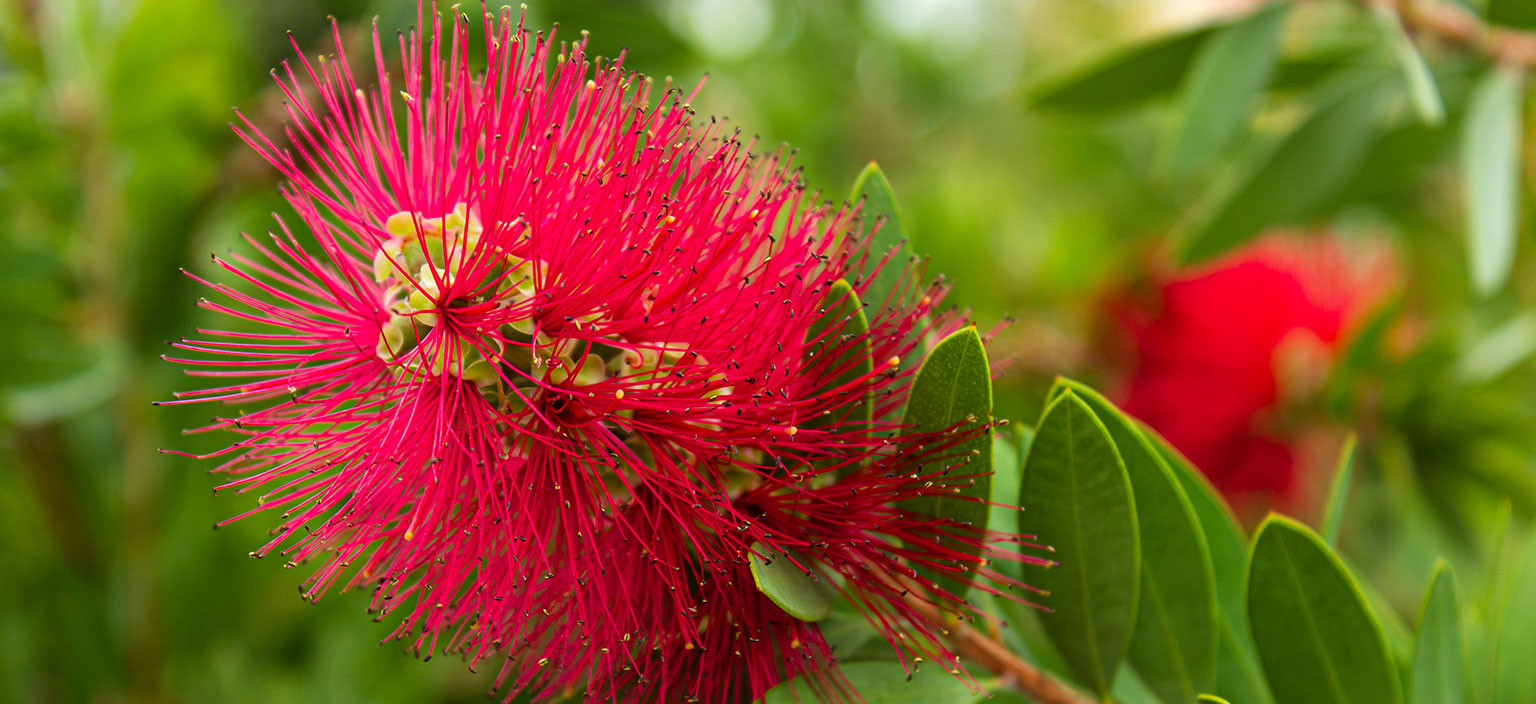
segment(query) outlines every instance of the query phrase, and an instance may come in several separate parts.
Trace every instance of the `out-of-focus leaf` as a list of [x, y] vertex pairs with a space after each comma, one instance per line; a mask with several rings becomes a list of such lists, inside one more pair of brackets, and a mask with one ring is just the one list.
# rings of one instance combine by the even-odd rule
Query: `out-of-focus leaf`
[[1397, 13], [1386, 5], [1373, 5], [1372, 13], [1376, 23], [1390, 47], [1403, 75], [1410, 100], [1421, 121], [1427, 124], [1438, 125], [1445, 120], [1445, 111], [1438, 87], [1425, 61], [1400, 21]]
[[1463, 662], [1463, 644], [1458, 603], [1452, 570], [1442, 562], [1436, 567], [1420, 613], [1413, 663], [1410, 679], [1409, 700], [1412, 704], [1460, 704], [1466, 701]]
[[1467, 239], [1472, 282], [1477, 292], [1487, 295], [1501, 287], [1508, 276], [1513, 263], [1517, 238], [1521, 119], [1521, 97], [1522, 73], [1517, 69], [1497, 67], [1488, 72], [1478, 83], [1470, 99], [1462, 134], [1460, 162], [1466, 213]]
[[[1018, 428], [1018, 424], [1009, 424], [1005, 429], [996, 431], [992, 440], [993, 453], [992, 500], [997, 503], [1012, 504], [1018, 499], [1022, 473], [1022, 460], [1013, 428]], [[1018, 511], [996, 509], [990, 511], [988, 527], [993, 533], [1018, 533]]]
[[831, 611], [836, 602], [835, 592], [824, 582], [807, 572], [805, 568], [794, 563], [800, 560], [803, 565], [803, 558], [774, 553], [771, 549], [760, 542], [751, 547], [750, 568], [754, 581], [758, 589], [788, 614], [802, 621], [814, 622], [826, 617]]
[[1205, 163], [1239, 134], [1247, 123], [1255, 100], [1269, 81], [1274, 69], [1283, 25], [1290, 3], [1274, 3], [1246, 18], [1220, 30], [1205, 43], [1189, 71], [1184, 87], [1179, 123], [1170, 135], [1167, 169], [1175, 175], [1184, 174]]
[[1269, 704], [1273, 702], [1250, 637], [1244, 603], [1244, 583], [1247, 564], [1246, 541], [1229, 508], [1202, 473], [1155, 431], [1143, 424], [1141, 429], [1172, 470], [1193, 507], [1211, 555], [1218, 610], [1218, 642], [1215, 692], [1233, 701]]
[[1353, 462], [1357, 441], [1352, 433], [1346, 440], [1337, 460], [1335, 471], [1325, 505], [1325, 511], [1320, 524], [1320, 534], [1330, 546], [1336, 547], [1338, 534], [1343, 517], [1343, 512], [1347, 501], [1353, 474]]
[[968, 704], [976, 697], [966, 685], [934, 664], [922, 667], [909, 675], [900, 663], [890, 662], [843, 663], [836, 672], [817, 680], [805, 674], [771, 689], [763, 696], [762, 704], [809, 704], [842, 702], [848, 699], [846, 690], [832, 689], [839, 676], [846, 680], [842, 687], [850, 687], [865, 704]]
[[1202, 694], [1197, 697], [1197, 704], [1230, 704], [1227, 700], [1215, 695], [1209, 694]]
[[1457, 377], [1467, 384], [1479, 384], [1494, 379], [1530, 358], [1536, 351], [1536, 313], [1528, 313], [1514, 318], [1485, 334], [1476, 336], [1472, 341], [1473, 345], [1457, 363]]
[[1278, 61], [1269, 85], [1270, 92], [1286, 92], [1311, 90], [1343, 70], [1347, 70], [1362, 52], [1362, 48], [1358, 46], [1340, 46], [1327, 48], [1315, 52], [1283, 57]]
[[[840, 280], [832, 285], [823, 300], [823, 310], [807, 331], [805, 352], [806, 362], [826, 371], [832, 377], [816, 393], [836, 395], [839, 388], [860, 388], [854, 383], [873, 372], [871, 346], [867, 334], [869, 326], [859, 298], [846, 281]], [[867, 427], [873, 416], [873, 402], [867, 390], [826, 413], [805, 420], [804, 427], [814, 430], [833, 428], [848, 422], [858, 429]]]
[[[902, 507], [925, 515], [950, 519], [961, 526], [988, 527], [992, 486], [992, 437], [991, 425], [992, 393], [989, 363], [979, 335], [973, 325], [954, 333], [938, 343], [919, 368], [911, 389], [902, 423], [917, 433], [936, 433], [952, 428], [972, 434], [968, 440], [937, 452], [931, 462], [942, 464], [944, 472], [933, 480], [936, 484], [947, 483], [953, 488], [953, 495], [920, 497], [903, 502]], [[932, 581], [963, 600], [976, 574], [971, 570], [947, 571], [920, 565], [915, 568], [923, 579]], [[979, 556], [980, 546], [955, 545], [952, 549]], [[941, 468], [929, 465], [920, 471], [930, 474]]]
[[1530, 30], [1536, 30], [1536, 5], [1526, 0], [1487, 0], [1486, 15], [1490, 23]]
[[1120, 455], [1132, 484], [1140, 539], [1141, 569], [1137, 616], [1127, 658], [1147, 687], [1165, 702], [1185, 702], [1210, 689], [1215, 679], [1217, 640], [1215, 589], [1211, 557], [1192, 506], [1169, 466], [1132, 420], [1096, 391], [1075, 381], [1062, 380], [1057, 383], [1080, 397], [1104, 424]]
[[1040, 616], [1041, 625], [1079, 680], [1102, 697], [1110, 691], [1117, 669], [1129, 643], [1136, 615], [1140, 565], [1136, 512], [1127, 471], [1105, 427], [1087, 404], [1069, 390], [1059, 395], [1044, 411], [1026, 457], [1019, 504], [1029, 508], [1020, 516], [1021, 532], [1036, 535], [1054, 547], [1056, 556], [1067, 558], [1053, 569], [1025, 569], [1026, 581], [1051, 593], [1044, 603], [1053, 610]]
[[1221, 25], [1210, 25], [1159, 37], [1133, 46], [1121, 48], [1043, 81], [1028, 91], [1027, 103], [1035, 109], [1074, 114], [1101, 114], [1125, 110], [1157, 98], [1173, 94], [1181, 83], [1188, 68], [1204, 43]]
[[1263, 523], [1255, 537], [1249, 565], [1247, 607], [1253, 637], [1271, 689], [1278, 704], [1347, 704], [1363, 702], [1395, 704], [1402, 699], [1399, 681], [1379, 622], [1369, 609], [1354, 578], [1316, 534], [1293, 520], [1273, 515]]
[[[907, 247], [908, 237], [903, 216], [891, 184], [876, 162], [871, 161], [856, 179], [850, 197], [851, 202], [858, 203], [862, 200], [861, 215], [864, 221], [872, 226], [880, 223], [869, 244], [869, 258], [861, 275], [870, 281], [863, 298], [882, 309], [888, 304], [888, 297], [895, 294], [900, 285], [906, 263], [902, 251]], [[877, 271], [873, 269], [891, 252], [889, 261]]]
[[1502, 624], [1499, 629], [1495, 657], [1496, 676], [1493, 680], [1493, 692], [1490, 701], [1494, 704], [1516, 704], [1536, 701], [1536, 658], [1536, 609], [1536, 564], [1536, 540], [1527, 536], [1525, 552], [1509, 576], [1510, 580], [1506, 595], [1507, 602], [1499, 614]]
[[1315, 208], [1346, 183], [1370, 147], [1377, 129], [1377, 111], [1380, 95], [1373, 77], [1353, 77], [1272, 147], [1230, 191], [1226, 191], [1188, 233], [1182, 256], [1186, 263], [1211, 258], [1245, 242], [1264, 228], [1310, 216]]

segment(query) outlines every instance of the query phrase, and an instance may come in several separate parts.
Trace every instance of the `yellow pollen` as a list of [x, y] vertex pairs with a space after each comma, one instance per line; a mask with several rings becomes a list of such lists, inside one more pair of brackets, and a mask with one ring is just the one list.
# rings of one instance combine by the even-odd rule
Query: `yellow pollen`
[[624, 398], [625, 394], [623, 390], [615, 390], [614, 396], [616, 400], [621, 400]]
[[798, 432], [798, 428], [795, 426], [789, 426], [786, 430], [787, 434], [792, 437]]
[[894, 367], [899, 366], [900, 362], [900, 357], [894, 356], [888, 360], [888, 365]]
[[412, 541], [414, 534], [414, 529], [407, 529], [403, 537], [405, 541]]

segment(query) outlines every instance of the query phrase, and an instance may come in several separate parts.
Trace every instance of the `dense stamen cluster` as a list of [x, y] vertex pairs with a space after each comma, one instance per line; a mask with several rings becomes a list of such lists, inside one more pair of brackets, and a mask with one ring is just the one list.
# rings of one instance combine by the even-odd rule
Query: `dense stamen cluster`
[[[916, 435], [896, 422], [912, 373], [901, 364], [923, 339], [958, 329], [960, 317], [938, 309], [943, 287], [921, 288], [916, 267], [894, 293], [869, 303], [867, 326], [822, 318], [843, 296], [871, 297], [863, 273], [890, 264], [867, 253], [868, 235], [854, 211], [813, 204], [782, 155], [762, 157], [714, 122], [694, 128], [685, 96], [671, 89], [653, 106], [650, 83], [612, 63], [588, 63], [582, 42], [557, 46], [504, 15], [484, 18], [486, 71], [471, 74], [468, 22], [400, 38], [405, 82], [398, 101], [376, 38], [376, 91], [361, 90], [345, 62], [303, 63], [315, 90], [306, 93], [292, 69], [282, 79], [291, 121], [282, 147], [247, 124], [241, 134], [290, 181], [284, 192], [305, 226], [251, 244], [258, 256], [216, 260], [239, 281], [209, 285], [226, 299], [203, 304], [240, 322], [178, 343], [193, 374], [232, 382], [177, 399], [260, 404], [209, 427], [241, 436], [223, 455], [228, 489], [260, 494], [257, 512], [281, 515], [272, 540], [254, 552], [317, 566], [302, 591], [314, 599], [336, 584], [372, 590], [372, 611], [401, 616], [394, 633], [424, 651], [461, 653], [474, 664], [504, 656], [497, 686], [547, 697], [581, 689], [593, 700], [745, 702], [800, 672], [837, 689], [832, 653], [815, 625], [789, 616], [753, 586], [749, 557], [787, 556], [847, 599], [907, 658], [954, 663], [935, 624], [911, 600], [962, 615], [968, 608], [958, 597], [911, 577], [914, 566], [982, 575], [975, 588], [1016, 598], [1019, 584], [990, 567], [1027, 540], [897, 508], [913, 498], [946, 494], [969, 481], [960, 432]], [[852, 349], [879, 362], [860, 367]]]

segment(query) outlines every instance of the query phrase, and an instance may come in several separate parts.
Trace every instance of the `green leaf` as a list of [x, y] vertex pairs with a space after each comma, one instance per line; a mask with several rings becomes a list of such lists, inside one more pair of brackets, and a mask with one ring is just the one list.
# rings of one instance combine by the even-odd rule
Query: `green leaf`
[[1347, 500], [1353, 473], [1353, 461], [1357, 440], [1354, 434], [1350, 434], [1346, 440], [1338, 458], [1320, 526], [1321, 535], [1330, 546], [1336, 547], [1338, 534]]
[[862, 199], [861, 216], [865, 223], [881, 222], [870, 242], [868, 251], [869, 257], [861, 276], [871, 279], [864, 295], [871, 303], [884, 309], [890, 296], [900, 288], [906, 262], [899, 252], [891, 256], [890, 261], [871, 276], [871, 272], [889, 252], [906, 247], [908, 239], [904, 220], [891, 184], [876, 162], [871, 161], [856, 179], [850, 197], [850, 202], [859, 203]]
[[1170, 135], [1168, 171], [1176, 175], [1184, 174], [1205, 163], [1238, 135], [1247, 124], [1255, 99], [1263, 90], [1274, 72], [1284, 20], [1290, 7], [1290, 3], [1275, 3], [1215, 33], [1198, 54], [1185, 81], [1181, 110], [1182, 121]]
[[1410, 703], [1415, 704], [1459, 704], [1466, 701], [1463, 662], [1463, 640], [1453, 574], [1448, 565], [1441, 561], [1436, 567], [1420, 615], [1410, 682]]
[[1217, 639], [1215, 588], [1211, 557], [1194, 510], [1170, 467], [1132, 420], [1097, 392], [1075, 381], [1063, 380], [1057, 382], [1081, 398], [1104, 424], [1123, 461], [1132, 485], [1140, 538], [1141, 570], [1137, 615], [1127, 657], [1146, 686], [1165, 702], [1187, 702], [1211, 688], [1215, 678]]
[[1244, 537], [1229, 508], [1202, 473], [1153, 430], [1143, 424], [1142, 430], [1172, 470], [1192, 504], [1211, 553], [1218, 609], [1218, 650], [1215, 692], [1233, 701], [1268, 704], [1272, 702], [1248, 629], [1244, 600], [1247, 549]]
[[1536, 701], [1536, 666], [1536, 629], [1536, 599], [1531, 598], [1536, 592], [1536, 541], [1527, 536], [1524, 554], [1509, 577], [1505, 604], [1498, 616], [1501, 623], [1498, 629], [1495, 650], [1495, 675], [1491, 700], [1495, 704], [1525, 704]]
[[1306, 218], [1349, 180], [1369, 150], [1377, 130], [1377, 111], [1379, 98], [1374, 77], [1351, 77], [1343, 87], [1317, 107], [1309, 116], [1276, 143], [1236, 185], [1221, 195], [1189, 232], [1182, 255], [1186, 263], [1207, 259], [1240, 245], [1267, 227]]
[[1504, 285], [1513, 263], [1517, 234], [1521, 123], [1522, 73], [1516, 69], [1496, 67], [1479, 80], [1471, 96], [1462, 134], [1460, 162], [1467, 221], [1467, 232], [1471, 277], [1475, 290], [1486, 296]]
[[1488, 0], [1487, 4], [1486, 16], [1491, 23], [1506, 26], [1529, 30], [1536, 30], [1536, 4], [1532, 4], [1529, 0]]
[[[995, 431], [992, 444], [993, 451], [992, 502], [1007, 505], [1017, 502], [1022, 474], [1022, 463], [1018, 442], [1011, 430]], [[989, 517], [989, 530], [996, 533], [1018, 533], [1018, 510], [991, 510]], [[1021, 427], [1016, 424], [1009, 424], [1008, 429]]]
[[[957, 432], [971, 432], [971, 437], [963, 442], [940, 451], [934, 460], [949, 467], [935, 483], [947, 481], [953, 488], [953, 495], [920, 497], [903, 502], [902, 508], [929, 516], [947, 518], [963, 526], [988, 527], [992, 489], [992, 434], [991, 427], [992, 393], [989, 363], [979, 335], [973, 325], [949, 335], [937, 344], [918, 369], [907, 403], [902, 423], [918, 433], [936, 433], [959, 426]], [[969, 567], [980, 560], [981, 545], [958, 543], [951, 548], [975, 558], [970, 564], [956, 566], [956, 571], [940, 570], [924, 565], [917, 566], [918, 574], [963, 599], [976, 574]], [[952, 436], [947, 434], [940, 437], [942, 443]], [[934, 467], [921, 470], [930, 474]]]
[[[976, 698], [966, 685], [934, 664], [920, 669], [909, 676], [901, 664], [892, 662], [843, 663], [838, 669], [846, 682], [866, 704], [965, 704]], [[803, 675], [774, 687], [765, 693], [761, 704], [797, 704], [840, 703], [848, 700], [845, 692], [830, 691], [826, 680], [837, 681], [838, 672], [829, 672], [816, 677]]]
[[803, 424], [808, 429], [834, 428], [850, 422], [857, 428], [867, 428], [873, 417], [873, 402], [866, 385], [854, 385], [857, 381], [873, 373], [872, 347], [868, 336], [869, 325], [858, 296], [844, 279], [832, 284], [824, 299], [821, 314], [810, 326], [806, 335], [805, 360], [832, 378], [815, 391], [819, 394], [837, 394], [839, 389], [863, 390], [855, 396], [847, 390], [840, 393], [851, 396], [829, 411], [806, 420]]
[[1435, 81], [1423, 57], [1406, 31], [1396, 11], [1384, 5], [1373, 5], [1372, 13], [1402, 72], [1410, 100], [1421, 121], [1430, 125], [1439, 125], [1445, 120], [1445, 108]]
[[1188, 68], [1203, 44], [1220, 25], [1211, 25], [1158, 37], [1140, 44], [1115, 50], [1041, 82], [1028, 91], [1027, 102], [1033, 109], [1074, 114], [1102, 114], [1122, 111], [1155, 99], [1171, 95], [1177, 90]]
[[1197, 704], [1230, 704], [1227, 700], [1215, 695], [1209, 694], [1200, 694], [1196, 700]]
[[749, 557], [750, 567], [754, 581], [758, 589], [788, 614], [802, 621], [814, 622], [826, 617], [831, 611], [837, 600], [835, 592], [823, 581], [811, 575], [795, 562], [805, 563], [802, 558], [777, 554], [759, 541], [753, 545]]
[[1249, 562], [1247, 609], [1253, 637], [1271, 689], [1278, 704], [1349, 704], [1353, 703], [1396, 704], [1402, 700], [1400, 686], [1381, 626], [1369, 609], [1354, 578], [1320, 538], [1304, 526], [1288, 518], [1272, 515], [1262, 524], [1255, 538]]
[[1104, 425], [1085, 402], [1069, 390], [1050, 403], [1040, 421], [1027, 454], [1019, 504], [1027, 508], [1020, 517], [1021, 532], [1037, 535], [1054, 549], [1061, 563], [1052, 569], [1026, 568], [1026, 581], [1052, 595], [1044, 602], [1052, 611], [1040, 615], [1041, 625], [1079, 680], [1103, 697], [1110, 691], [1118, 667], [1130, 641], [1137, 607], [1140, 555], [1137, 537], [1137, 516], [1127, 471]]

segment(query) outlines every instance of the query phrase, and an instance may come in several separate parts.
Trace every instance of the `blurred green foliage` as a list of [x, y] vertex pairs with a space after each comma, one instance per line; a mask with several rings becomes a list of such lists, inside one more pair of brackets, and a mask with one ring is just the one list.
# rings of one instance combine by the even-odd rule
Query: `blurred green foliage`
[[[1332, 378], [1320, 413], [1332, 426], [1360, 428], [1359, 468], [1339, 546], [1401, 614], [1414, 614], [1440, 556], [1457, 565], [1462, 594], [1481, 599], [1466, 627], [1517, 649], [1536, 646], [1509, 633], [1533, 628], [1496, 595], [1536, 578], [1525, 525], [1536, 512], [1536, 330], [1530, 246], [1510, 246], [1481, 296], [1471, 287], [1457, 159], [1469, 109], [1519, 115], [1526, 93], [1505, 91], [1504, 107], [1471, 98], [1488, 67], [1477, 55], [1438, 45], [1424, 60], [1352, 2], [1307, 3], [1238, 21], [1190, 25], [1173, 0], [1056, 3], [1019, 0], [535, 0], [527, 10], [530, 26], [591, 31], [594, 51], [687, 86], [710, 74], [695, 107], [759, 136], [762, 150], [788, 141], [810, 185], [835, 200], [873, 158], [901, 196], [906, 236], [986, 327], [1008, 314], [1019, 320], [990, 343], [991, 357], [1011, 361], [995, 392], [998, 417], [1034, 418], [1056, 373], [1112, 381], [1118, 358], [1103, 340], [1106, 295], [1137, 284], [1156, 263], [1212, 255], [1275, 225], [1306, 224], [1347, 238], [1390, 241], [1404, 283], [1377, 334], [1362, 335]], [[290, 39], [307, 54], [327, 51], [332, 14], [349, 49], [361, 52], [373, 16], [384, 33], [415, 22], [413, 0], [1, 0], [0, 15], [0, 316], [6, 336], [0, 359], [0, 701], [465, 701], [482, 697], [492, 678], [445, 657], [416, 664], [365, 615], [363, 599], [340, 593], [308, 606], [293, 593], [299, 575], [244, 556], [265, 538], [259, 520], [210, 529], [253, 504], [248, 497], [210, 497], [209, 462], [155, 451], [213, 452], [221, 438], [183, 433], [215, 412], [194, 406], [150, 407], [190, 382], [158, 358], [164, 343], [199, 326], [198, 286], [177, 270], [209, 273], [208, 253], [236, 246], [239, 232], [264, 232], [282, 209], [274, 174], [227, 129], [232, 105], [270, 129], [282, 113], [268, 70], [291, 55]], [[1493, 20], [1517, 26], [1535, 23], [1521, 1], [1479, 3]], [[1536, 180], [1517, 173], [1517, 203]], [[1394, 339], [1393, 326], [1417, 332], [1408, 345]]]

